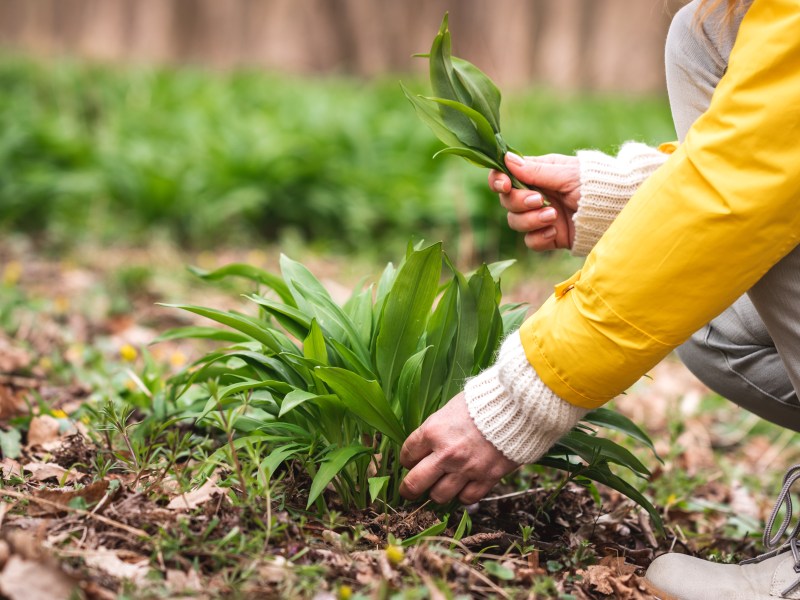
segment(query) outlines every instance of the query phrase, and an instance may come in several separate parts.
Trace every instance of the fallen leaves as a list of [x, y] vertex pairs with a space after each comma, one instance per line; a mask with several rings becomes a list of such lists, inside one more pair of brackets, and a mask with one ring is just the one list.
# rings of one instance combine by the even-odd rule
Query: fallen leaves
[[81, 498], [86, 506], [95, 506], [108, 494], [109, 480], [101, 480], [78, 489], [64, 490], [57, 490], [43, 489], [34, 491], [33, 495], [36, 499], [47, 501], [38, 503], [38, 507], [29, 509], [29, 513], [35, 516], [47, 514], [58, 514], [68, 509], [73, 501]]
[[650, 600], [653, 596], [646, 591], [642, 582], [642, 578], [635, 574], [637, 566], [626, 563], [624, 558], [609, 556], [602, 559], [599, 564], [590, 566], [577, 572], [584, 577], [583, 587], [587, 587], [592, 591], [612, 597], [618, 600]]
[[8, 559], [0, 576], [0, 592], [10, 600], [68, 600], [76, 589], [76, 582], [56, 566], [48, 562], [31, 559], [25, 559], [17, 555], [13, 555]]
[[128, 553], [127, 560], [122, 559], [119, 552], [101, 547], [95, 550], [85, 552], [80, 554], [87, 566], [95, 568], [112, 577], [127, 580], [139, 584], [144, 584], [150, 570], [148, 557], [136, 554]]
[[44, 446], [50, 443], [58, 441], [60, 436], [59, 433], [61, 426], [59, 420], [47, 415], [43, 415], [32, 418], [30, 424], [28, 432], [28, 447]]
[[43, 482], [53, 478], [60, 484], [69, 483], [74, 483], [82, 479], [86, 475], [75, 470], [68, 470], [55, 463], [50, 463], [32, 462], [27, 464], [23, 468], [24, 471], [31, 473], [31, 478], [36, 481]]
[[198, 507], [212, 499], [217, 494], [225, 494], [227, 490], [216, 485], [219, 480], [219, 476], [215, 473], [201, 486], [187, 493], [177, 496], [170, 501], [166, 508], [177, 511], [190, 510]]

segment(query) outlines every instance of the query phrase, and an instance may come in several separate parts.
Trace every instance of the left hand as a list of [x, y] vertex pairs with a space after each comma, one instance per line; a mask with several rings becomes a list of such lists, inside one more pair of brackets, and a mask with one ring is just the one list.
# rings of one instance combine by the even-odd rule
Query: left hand
[[473, 504], [485, 496], [502, 477], [520, 466], [507, 458], [490, 442], [478, 430], [468, 411], [463, 391], [449, 401], [444, 407], [432, 415], [408, 437], [402, 448], [400, 455], [401, 464], [410, 470], [400, 487], [400, 494], [407, 499], [416, 499], [429, 489], [429, 497], [437, 503], [444, 504], [456, 497], [465, 505]]

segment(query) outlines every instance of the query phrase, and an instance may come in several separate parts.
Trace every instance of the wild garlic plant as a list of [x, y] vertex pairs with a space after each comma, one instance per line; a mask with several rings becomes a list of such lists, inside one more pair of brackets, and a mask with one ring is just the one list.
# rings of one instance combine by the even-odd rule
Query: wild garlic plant
[[401, 82], [401, 87], [420, 118], [447, 147], [438, 152], [433, 156], [448, 155], [461, 156], [471, 163], [503, 172], [510, 178], [514, 187], [541, 190], [521, 182], [510, 173], [504, 162], [506, 152], [520, 153], [508, 145], [500, 130], [500, 116], [501, 92], [488, 76], [471, 63], [451, 55], [451, 36], [448, 25], [448, 14], [445, 14], [438, 33], [428, 54], [420, 54], [416, 56], [429, 59], [430, 83], [434, 96], [413, 95]]
[[[232, 343], [209, 353], [176, 377], [173, 383], [183, 417], [201, 425], [236, 433], [232, 444], [224, 444], [207, 464], [231, 463], [230, 451], [255, 445], [269, 449], [258, 467], [271, 477], [286, 461], [295, 461], [311, 478], [306, 506], [325, 510], [325, 490], [331, 485], [342, 506], [363, 508], [378, 499], [395, 506], [400, 505], [399, 486], [404, 473], [398, 455], [406, 436], [462, 389], [465, 380], [490, 365], [503, 335], [518, 328], [526, 315], [526, 305], [501, 303], [500, 277], [513, 261], [484, 265], [468, 275], [457, 270], [439, 244], [410, 246], [399, 267], [388, 264], [377, 283], [356, 289], [341, 307], [306, 267], [282, 255], [280, 276], [244, 264], [232, 264], [212, 272], [194, 270], [205, 280], [242, 277], [256, 283], [261, 291], [246, 296], [258, 310], [257, 316], [191, 305], [170, 305], [209, 318], [227, 328], [191, 327], [168, 331], [159, 339], [208, 338]], [[645, 508], [659, 527], [661, 522], [655, 509], [639, 491], [611, 469], [613, 464], [640, 478], [649, 475], [647, 468], [627, 449], [597, 435], [597, 428], [616, 429], [652, 449], [649, 437], [625, 417], [608, 409], [593, 410], [539, 462], [543, 465], [568, 472], [570, 481], [603, 483], [623, 493]]]

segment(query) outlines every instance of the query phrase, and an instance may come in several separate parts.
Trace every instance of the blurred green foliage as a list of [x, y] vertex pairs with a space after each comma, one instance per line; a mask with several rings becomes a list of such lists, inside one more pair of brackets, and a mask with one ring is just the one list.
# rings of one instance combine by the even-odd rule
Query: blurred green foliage
[[[404, 243], [411, 236], [452, 241], [468, 229], [481, 256], [488, 259], [522, 246], [518, 236], [507, 231], [505, 216], [480, 171], [449, 158], [430, 159], [441, 146], [417, 118], [395, 80], [304, 79], [255, 71], [220, 73], [189, 68], [167, 69], [101, 66], [74, 62], [43, 63], [10, 57], [0, 58], [0, 230], [13, 229], [40, 236], [49, 243], [70, 244], [80, 240], [138, 242], [161, 235], [197, 249], [224, 243], [243, 244], [265, 239], [278, 242], [286, 235], [346, 250], [377, 249], [379, 257], [390, 242]], [[510, 142], [527, 153], [568, 152], [588, 147], [612, 150], [626, 139], [660, 142], [674, 136], [664, 100], [611, 97], [565, 97], [536, 90], [506, 95], [502, 124]]]

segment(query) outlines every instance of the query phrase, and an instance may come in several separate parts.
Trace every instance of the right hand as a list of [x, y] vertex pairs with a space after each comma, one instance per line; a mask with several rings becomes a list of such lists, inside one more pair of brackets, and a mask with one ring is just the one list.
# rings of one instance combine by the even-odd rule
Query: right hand
[[489, 177], [489, 186], [494, 191], [499, 192], [501, 205], [508, 211], [508, 224], [511, 229], [525, 234], [525, 245], [534, 251], [541, 251], [572, 247], [574, 236], [574, 224], [572, 218], [577, 210], [580, 197], [580, 165], [577, 157], [557, 154], [550, 154], [536, 157], [532, 156], [523, 158], [508, 152], [505, 157], [505, 162], [511, 173], [521, 182], [542, 189], [552, 206], [543, 207], [541, 194], [527, 189], [512, 189], [511, 179], [502, 172], [491, 170]]

